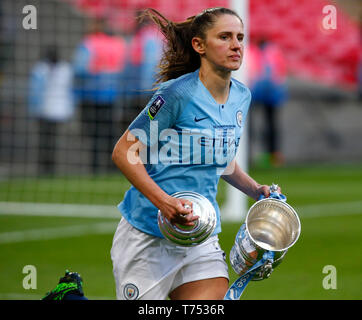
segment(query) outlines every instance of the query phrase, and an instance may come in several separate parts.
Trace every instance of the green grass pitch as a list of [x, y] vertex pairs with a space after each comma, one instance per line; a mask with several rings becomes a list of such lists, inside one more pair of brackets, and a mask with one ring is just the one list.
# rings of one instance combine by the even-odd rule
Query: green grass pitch
[[[115, 291], [110, 254], [112, 238], [119, 219], [115, 218], [86, 217], [44, 216], [25, 214], [7, 214], [3, 206], [6, 201], [19, 203], [24, 202], [89, 204], [117, 206], [129, 184], [120, 174], [114, 176], [88, 178], [80, 177], [49, 179], [22, 179], [0, 182], [0, 299], [40, 299], [46, 292], [53, 288], [66, 269], [79, 272], [83, 276], [85, 293], [91, 299], [115, 299]], [[241, 299], [313, 299], [362, 299], [362, 257], [361, 253], [362, 233], [362, 165], [336, 165], [316, 166], [288, 167], [276, 169], [264, 169], [250, 168], [250, 174], [259, 182], [265, 184], [278, 183], [291, 204], [301, 216], [302, 232], [297, 243], [290, 249], [281, 265], [276, 268], [268, 280], [250, 282]], [[221, 245], [227, 256], [227, 263], [234, 238], [242, 222], [238, 223], [222, 223], [223, 232], [219, 236]], [[22, 269], [28, 264], [36, 267], [37, 274], [36, 289], [24, 289], [23, 280], [25, 276]], [[337, 289], [327, 289], [323, 287], [323, 279], [329, 274], [323, 273], [323, 267], [331, 265], [336, 268]], [[218, 200], [220, 204], [225, 203], [225, 184], [220, 182]], [[231, 281], [236, 280], [237, 276], [230, 267], [229, 272]], [[44, 239], [37, 237], [41, 230], [50, 236]]]

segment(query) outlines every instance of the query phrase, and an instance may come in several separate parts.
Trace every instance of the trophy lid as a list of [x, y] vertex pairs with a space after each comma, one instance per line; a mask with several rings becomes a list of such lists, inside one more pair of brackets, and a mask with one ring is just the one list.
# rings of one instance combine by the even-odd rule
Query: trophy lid
[[216, 226], [216, 213], [215, 209], [209, 200], [205, 197], [195, 192], [189, 191], [176, 192], [171, 196], [188, 200], [192, 202], [193, 214], [199, 217], [195, 222], [193, 226], [185, 226], [177, 223], [173, 224], [166, 218], [162, 215], [161, 211], [158, 211], [158, 222], [160, 230], [164, 237], [174, 243], [184, 246], [193, 246], [206, 241], [213, 232]]

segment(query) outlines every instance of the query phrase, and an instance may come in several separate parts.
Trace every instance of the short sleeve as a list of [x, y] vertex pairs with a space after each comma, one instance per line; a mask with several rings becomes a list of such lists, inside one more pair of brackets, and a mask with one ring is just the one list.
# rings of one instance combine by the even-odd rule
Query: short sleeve
[[162, 130], [173, 127], [181, 111], [181, 97], [176, 91], [169, 87], [162, 87], [155, 92], [155, 93], [141, 113], [136, 117], [134, 121], [130, 124], [129, 129], [133, 135], [137, 137], [142, 143], [148, 146], [154, 145], [158, 140], [159, 135]]

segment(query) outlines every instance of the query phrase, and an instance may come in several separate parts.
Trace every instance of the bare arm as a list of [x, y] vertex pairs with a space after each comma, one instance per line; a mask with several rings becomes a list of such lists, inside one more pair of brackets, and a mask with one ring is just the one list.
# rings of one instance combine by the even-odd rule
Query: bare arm
[[229, 164], [229, 165], [221, 177], [228, 183], [257, 201], [262, 194], [269, 198], [269, 194], [270, 196], [269, 186], [265, 185], [261, 185], [258, 183], [245, 172], [240, 168], [235, 159]]
[[[175, 222], [187, 225], [192, 225], [192, 221], [196, 220], [199, 217], [190, 215], [192, 209], [184, 209], [185, 204], [193, 205], [186, 200], [173, 198], [162, 190], [148, 174], [140, 157], [140, 153], [145, 147], [138, 139], [127, 130], [118, 141], [115, 146], [112, 155], [112, 160], [135, 188], [137, 189], [155, 205], [171, 222]], [[185, 217], [179, 216], [182, 214], [187, 216]]]

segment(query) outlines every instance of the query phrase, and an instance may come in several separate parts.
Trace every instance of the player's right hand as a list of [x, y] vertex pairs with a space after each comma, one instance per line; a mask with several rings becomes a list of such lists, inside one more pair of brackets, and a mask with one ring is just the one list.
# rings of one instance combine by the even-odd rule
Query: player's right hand
[[159, 208], [162, 213], [171, 223], [175, 224], [175, 223], [187, 226], [193, 226], [195, 221], [200, 217], [193, 215], [192, 204], [193, 203], [188, 200], [180, 198], [176, 198], [169, 196], [164, 202], [161, 209]]

